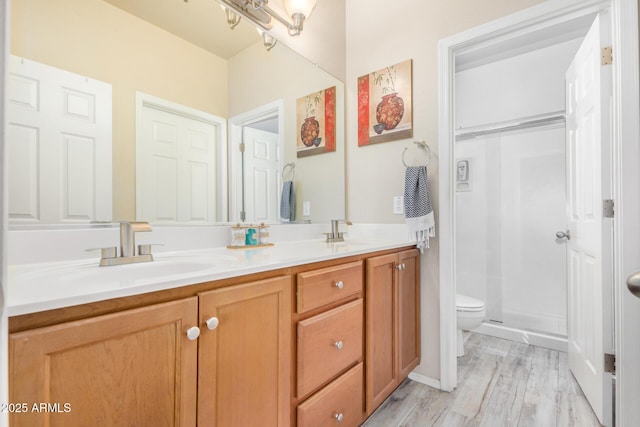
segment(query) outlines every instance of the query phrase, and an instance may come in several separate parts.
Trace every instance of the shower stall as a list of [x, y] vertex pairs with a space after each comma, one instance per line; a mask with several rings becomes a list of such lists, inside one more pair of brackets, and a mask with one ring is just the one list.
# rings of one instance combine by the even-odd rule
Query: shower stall
[[458, 58], [456, 62], [455, 219], [456, 292], [485, 301], [487, 317], [477, 332], [567, 351], [567, 282], [566, 241], [555, 237], [556, 232], [566, 230], [567, 225], [565, 133], [565, 72], [580, 43], [579, 38], [519, 50], [500, 59], [478, 63]]
[[485, 301], [487, 317], [481, 331], [519, 340], [536, 332], [554, 337], [567, 337], [567, 323], [566, 253], [564, 241], [555, 240], [555, 230], [564, 230], [566, 226], [564, 125], [556, 123], [518, 130], [501, 131], [456, 142], [457, 163], [468, 168], [468, 180], [456, 191], [456, 284], [458, 293], [475, 297]]

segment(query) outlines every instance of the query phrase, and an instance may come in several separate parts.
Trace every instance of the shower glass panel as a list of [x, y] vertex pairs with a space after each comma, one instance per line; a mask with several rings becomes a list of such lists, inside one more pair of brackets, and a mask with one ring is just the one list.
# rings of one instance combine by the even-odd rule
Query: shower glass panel
[[553, 124], [539, 127], [490, 134], [456, 142], [456, 157], [460, 172], [456, 181], [456, 279], [457, 293], [478, 298], [486, 302], [488, 322], [512, 328], [563, 336], [567, 333], [566, 245], [564, 241], [556, 240], [555, 231], [566, 229], [565, 141], [564, 124]]

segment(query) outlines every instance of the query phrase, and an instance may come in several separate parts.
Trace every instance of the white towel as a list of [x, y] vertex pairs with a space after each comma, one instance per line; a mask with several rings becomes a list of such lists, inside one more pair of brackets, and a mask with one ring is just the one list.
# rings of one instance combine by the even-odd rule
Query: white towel
[[417, 242], [417, 247], [423, 254], [425, 248], [429, 248], [429, 237], [435, 237], [435, 220], [429, 190], [429, 186], [426, 166], [410, 166], [406, 168], [404, 199], [405, 211], [405, 217], [409, 230], [410, 236], [416, 238]]
[[294, 185], [293, 181], [285, 181], [283, 184], [280, 205], [280, 217], [283, 222], [291, 222], [295, 220], [295, 214], [296, 202], [295, 198]]

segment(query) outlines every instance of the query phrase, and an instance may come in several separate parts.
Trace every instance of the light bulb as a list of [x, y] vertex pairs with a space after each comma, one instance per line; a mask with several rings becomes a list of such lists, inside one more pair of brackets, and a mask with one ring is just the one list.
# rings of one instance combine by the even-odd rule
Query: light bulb
[[301, 14], [307, 19], [313, 10], [316, 4], [316, 0], [284, 0], [284, 5], [286, 10], [288, 14], [292, 17], [296, 14]]

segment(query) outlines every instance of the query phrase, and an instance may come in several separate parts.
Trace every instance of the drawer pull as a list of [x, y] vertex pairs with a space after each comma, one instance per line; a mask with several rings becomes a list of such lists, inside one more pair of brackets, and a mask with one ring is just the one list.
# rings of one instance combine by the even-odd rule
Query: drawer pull
[[198, 338], [200, 334], [200, 330], [197, 326], [193, 326], [186, 331], [187, 338], [192, 341], [197, 339]]
[[206, 323], [208, 329], [210, 330], [214, 330], [218, 327], [219, 323], [219, 321], [217, 317], [212, 317], [208, 319], [207, 319], [205, 323]]
[[334, 412], [333, 417], [338, 423], [341, 423], [343, 421], [344, 417], [343, 413], [335, 413]]
[[343, 341], [337, 341], [332, 344], [339, 350], [341, 350], [343, 347], [344, 346]]
[[342, 281], [338, 281], [335, 283], [335, 287], [340, 290], [342, 290], [344, 287], [344, 283]]

